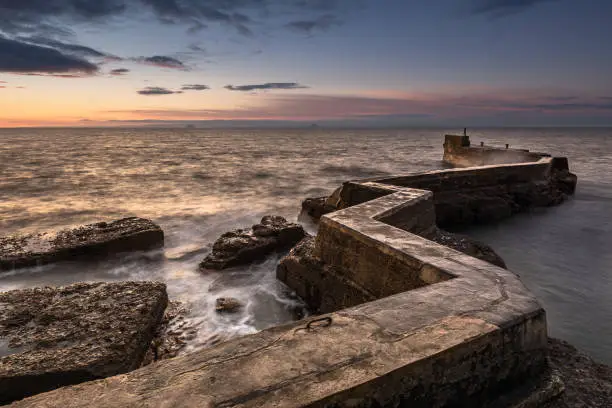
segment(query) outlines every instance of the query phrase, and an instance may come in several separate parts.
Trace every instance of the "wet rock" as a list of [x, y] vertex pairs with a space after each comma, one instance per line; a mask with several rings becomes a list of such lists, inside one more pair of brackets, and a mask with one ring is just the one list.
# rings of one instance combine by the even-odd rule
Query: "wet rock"
[[115, 375], [133, 370], [140, 366], [163, 315], [167, 304], [166, 286], [158, 282], [119, 282], [115, 283], [78, 283], [70, 286], [53, 288], [49, 287], [8, 291], [0, 294], [0, 404], [67, 385]]
[[324, 197], [308, 198], [302, 202], [302, 212], [306, 214], [316, 220], [318, 220], [321, 216], [336, 210], [336, 208], [332, 206], [327, 204], [328, 197]]
[[234, 313], [240, 310], [244, 306], [238, 299], [229, 297], [223, 297], [221, 298], [217, 298], [215, 304], [215, 311], [223, 313]]
[[255, 225], [250, 229], [241, 229], [225, 233], [214, 243], [212, 252], [200, 264], [200, 269], [215, 269], [219, 270], [260, 260], [264, 258], [272, 252], [289, 249], [307, 235], [301, 225], [287, 222], [282, 216], [264, 216], [260, 223]]
[[302, 203], [302, 214], [306, 214], [316, 221], [318, 221], [321, 216], [335, 211], [339, 208], [340, 196], [343, 187], [339, 187], [329, 196], [310, 198], [306, 198]]
[[151, 221], [146, 219], [132, 217], [122, 219], [107, 223], [103, 222], [60, 231], [56, 233], [43, 233], [0, 237], [0, 270], [8, 270], [85, 257], [102, 257], [123, 252], [146, 250], [162, 247], [164, 242], [164, 234], [160, 227]]
[[433, 241], [479, 259], [483, 260], [499, 267], [506, 268], [506, 265], [503, 259], [489, 246], [464, 235], [449, 232], [436, 228], [433, 233], [429, 234], [424, 237]]
[[544, 405], [540, 408], [603, 408], [612, 407], [612, 367], [598, 363], [566, 342], [550, 338], [548, 344], [548, 349], [551, 368], [558, 373], [566, 388], [559, 398]]
[[189, 311], [182, 302], [172, 301], [168, 304], [161, 322], [156, 331], [153, 339], [141, 365], [145, 366], [154, 362], [175, 357], [184, 349], [188, 341], [193, 340], [197, 334], [197, 329], [187, 318]]

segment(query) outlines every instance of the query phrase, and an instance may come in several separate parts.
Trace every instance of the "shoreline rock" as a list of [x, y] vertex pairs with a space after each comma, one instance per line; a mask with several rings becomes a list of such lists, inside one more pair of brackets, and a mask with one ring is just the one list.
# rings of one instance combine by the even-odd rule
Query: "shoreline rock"
[[212, 251], [199, 265], [200, 270], [212, 269], [219, 270], [246, 264], [263, 259], [268, 255], [274, 252], [289, 249], [307, 235], [301, 225], [288, 222], [285, 218], [278, 216], [264, 216], [259, 224], [253, 225], [252, 229], [240, 229], [224, 233], [213, 245]]
[[466, 235], [458, 234], [449, 232], [436, 227], [433, 233], [424, 235], [424, 237], [440, 244], [451, 248], [471, 256], [485, 261], [497, 266], [507, 269], [505, 262], [491, 247]]
[[79, 283], [63, 287], [49, 287], [14, 290], [0, 293], [0, 404], [6, 403], [63, 386], [111, 376], [134, 370], [140, 366], [161, 320], [168, 301], [165, 284], [158, 282], [116, 282], [112, 283]]
[[222, 297], [216, 299], [215, 304], [215, 308], [216, 312], [221, 313], [234, 313], [238, 311], [244, 307], [243, 303], [238, 300], [239, 299], [228, 297]]
[[150, 220], [135, 217], [131, 217], [109, 222], [101, 222], [63, 230], [56, 233], [43, 233], [24, 235], [14, 235], [0, 238], [0, 271], [35, 266], [77, 258], [86, 258], [103, 257], [118, 253], [134, 251], [144, 251], [163, 247], [164, 241], [164, 234], [161, 228]]
[[556, 399], [541, 406], [541, 408], [605, 408], [612, 407], [612, 366], [605, 365], [595, 361], [589, 356], [580, 351], [570, 344], [562, 340], [549, 338], [548, 345], [548, 351], [551, 368], [558, 373], [565, 386], [564, 392]]
[[176, 357], [186, 346], [188, 341], [194, 339], [197, 334], [197, 329], [190, 324], [186, 317], [189, 311], [180, 301], [169, 301], [162, 320], [157, 329], [141, 365], [145, 366], [154, 362]]

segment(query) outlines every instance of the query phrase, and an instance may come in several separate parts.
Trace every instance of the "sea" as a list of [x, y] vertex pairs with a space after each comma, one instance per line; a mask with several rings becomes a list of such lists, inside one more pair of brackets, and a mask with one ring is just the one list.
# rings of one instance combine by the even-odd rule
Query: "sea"
[[[81, 281], [158, 280], [166, 282], [170, 298], [189, 306], [188, 323], [198, 331], [183, 352], [201, 349], [227, 339], [291, 321], [300, 302], [274, 277], [279, 256], [273, 256], [261, 263], [220, 272], [199, 273], [197, 265], [210, 251], [215, 238], [228, 230], [251, 226], [267, 214], [281, 215], [294, 222], [302, 222], [312, 234], [317, 227], [299, 215], [302, 199], [329, 194], [345, 180], [441, 169], [443, 134], [463, 129], [257, 129], [205, 129], [49, 128], [45, 129], [0, 129], [0, 235], [57, 230], [77, 225], [134, 216], [152, 219], [164, 229], [166, 240], [163, 258], [155, 254], [132, 254], [94, 262], [66, 262], [0, 274], [0, 291], [29, 287], [66, 285]], [[546, 308], [550, 336], [567, 340], [599, 361], [612, 365], [612, 128], [505, 128], [469, 130], [472, 142], [529, 149], [568, 157], [571, 169], [579, 177], [576, 195], [560, 206], [533, 210], [493, 225], [473, 227], [461, 231], [493, 247]], [[221, 314], [214, 311], [216, 297], [237, 297], [246, 306], [237, 314]]]

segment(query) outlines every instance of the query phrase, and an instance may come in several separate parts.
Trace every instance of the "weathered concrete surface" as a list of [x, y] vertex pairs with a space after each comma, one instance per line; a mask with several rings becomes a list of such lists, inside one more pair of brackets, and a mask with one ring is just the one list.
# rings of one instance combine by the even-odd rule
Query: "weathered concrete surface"
[[0, 403], [5, 403], [31, 395], [68, 385], [123, 373], [139, 367], [163, 315], [167, 302], [167, 296], [164, 284], [156, 282], [120, 282], [116, 283], [81, 283], [59, 288], [41, 288], [17, 290], [0, 293]]
[[444, 318], [425, 319], [423, 326], [400, 305], [402, 299], [388, 298], [376, 314], [370, 315], [367, 310], [356, 308], [331, 315], [331, 324], [322, 320], [308, 326], [307, 321], [271, 329], [221, 344], [211, 349], [160, 362], [130, 373], [93, 382], [64, 388], [15, 403], [13, 407], [172, 407], [388, 407], [402, 405], [418, 407], [440, 407], [463, 403], [475, 406], [516, 381], [515, 375], [529, 376], [541, 368], [543, 351], [538, 336], [546, 336], [543, 314], [537, 313], [529, 318], [529, 330], [503, 330], [485, 320], [461, 314]]
[[122, 252], [156, 249], [163, 246], [164, 240], [164, 234], [160, 227], [151, 221], [146, 219], [133, 217], [117, 220], [109, 223], [103, 222], [83, 226], [54, 233], [45, 233], [0, 237], [0, 270], [8, 270], [73, 259], [77, 257], [100, 257]]
[[223, 269], [260, 260], [273, 252], [290, 248], [305, 237], [306, 233], [301, 225], [287, 222], [282, 216], [264, 216], [259, 224], [254, 225], [251, 229], [241, 229], [225, 233], [213, 244], [213, 251], [200, 264], [200, 269]]

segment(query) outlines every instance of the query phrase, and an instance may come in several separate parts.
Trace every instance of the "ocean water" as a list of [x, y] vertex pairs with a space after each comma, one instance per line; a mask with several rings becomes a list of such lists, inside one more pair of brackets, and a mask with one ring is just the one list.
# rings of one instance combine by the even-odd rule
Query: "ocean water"
[[[345, 180], [441, 168], [443, 133], [459, 129], [324, 130], [82, 129], [0, 129], [0, 235], [55, 230], [75, 225], [132, 216], [149, 218], [160, 224], [166, 233], [165, 257], [148, 254], [127, 255], [94, 263], [68, 262], [0, 274], [0, 290], [46, 285], [63, 285], [81, 281], [101, 281], [158, 279], [167, 283], [171, 299], [183, 301], [190, 307], [189, 321], [199, 332], [185, 351], [195, 350], [237, 335], [251, 333], [292, 319], [291, 309], [298, 303], [275, 278], [276, 256], [260, 264], [221, 272], [199, 273], [196, 265], [208, 254], [215, 239], [226, 230], [250, 226], [266, 214], [278, 214], [296, 222], [303, 198], [328, 194]], [[473, 143], [505, 144], [569, 157], [572, 171], [580, 177], [576, 196], [560, 207], [535, 210], [494, 225], [471, 228], [464, 232], [491, 245], [539, 298], [547, 310], [550, 334], [568, 340], [603, 362], [612, 363], [612, 177], [612, 129], [480, 129], [471, 133]], [[235, 296], [247, 305], [238, 315], [220, 315], [213, 310], [216, 297]]]

